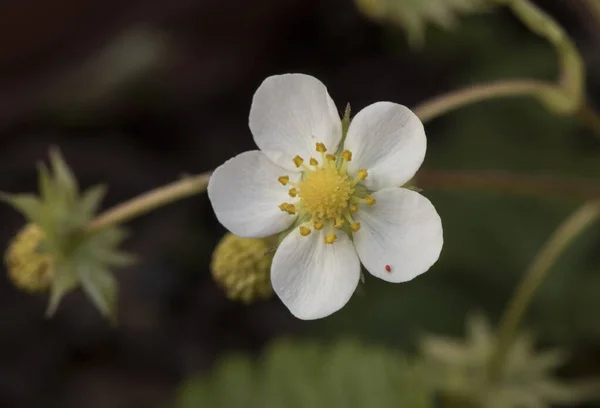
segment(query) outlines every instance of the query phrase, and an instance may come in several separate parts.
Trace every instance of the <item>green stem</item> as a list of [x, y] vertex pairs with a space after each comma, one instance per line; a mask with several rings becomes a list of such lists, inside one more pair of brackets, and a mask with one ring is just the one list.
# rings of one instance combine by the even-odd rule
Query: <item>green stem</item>
[[187, 177], [164, 186], [154, 189], [110, 209], [96, 217], [88, 226], [85, 232], [90, 233], [100, 230], [106, 227], [119, 224], [149, 212], [154, 209], [170, 203], [205, 191], [208, 185], [211, 174], [207, 172], [193, 177]]
[[524, 277], [517, 288], [499, 323], [497, 344], [489, 363], [488, 370], [489, 377], [493, 381], [500, 378], [504, 367], [506, 356], [517, 334], [520, 323], [532, 300], [538, 288], [543, 282], [551, 268], [562, 254], [579, 235], [596, 220], [600, 217], [600, 200], [594, 200], [584, 204], [559, 226], [536, 257], [526, 272]]
[[492, 82], [468, 87], [447, 93], [433, 98], [421, 104], [414, 108], [415, 113], [424, 123], [451, 111], [473, 103], [485, 100], [503, 97], [516, 96], [530, 96], [537, 97], [554, 89], [555, 85], [541, 81], [522, 79], [510, 80]]

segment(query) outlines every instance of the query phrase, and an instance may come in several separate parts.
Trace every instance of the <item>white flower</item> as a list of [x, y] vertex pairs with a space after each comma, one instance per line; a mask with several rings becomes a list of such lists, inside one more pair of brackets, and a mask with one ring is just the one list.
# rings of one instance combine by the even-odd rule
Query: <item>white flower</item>
[[426, 149], [426, 139], [422, 123], [407, 107], [389, 102], [379, 102], [366, 107], [353, 118], [342, 147], [342, 124], [337, 110], [324, 85], [318, 79], [302, 74], [287, 74], [266, 78], [254, 95], [249, 120], [250, 129], [260, 150], [247, 151], [229, 160], [215, 170], [208, 187], [208, 194], [219, 222], [240, 237], [264, 237], [292, 229], [277, 248], [271, 269], [271, 278], [274, 290], [293, 315], [302, 319], [318, 319], [334, 313], [348, 302], [359, 282], [361, 262], [372, 275], [390, 282], [406, 282], [427, 271], [438, 259], [443, 243], [441, 219], [430, 201], [418, 193], [401, 187], [411, 179], [422, 163]]

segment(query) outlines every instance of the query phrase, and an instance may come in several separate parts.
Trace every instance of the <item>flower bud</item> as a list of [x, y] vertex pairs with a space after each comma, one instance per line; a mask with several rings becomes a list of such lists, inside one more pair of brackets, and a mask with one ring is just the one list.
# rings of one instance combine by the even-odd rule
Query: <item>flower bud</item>
[[36, 225], [31, 223], [26, 225], [14, 238], [5, 252], [5, 262], [10, 280], [19, 288], [30, 293], [41, 292], [48, 290], [52, 283], [54, 276], [54, 266], [52, 257], [45, 253], [40, 252], [39, 247], [44, 238], [44, 232]]
[[273, 291], [270, 280], [270, 269], [273, 258], [271, 249], [273, 242], [267, 238], [258, 239], [242, 238], [228, 232], [214, 250], [211, 265], [211, 271], [214, 279], [225, 291], [228, 297], [233, 300], [239, 300], [248, 304], [260, 299], [266, 299], [272, 297]]

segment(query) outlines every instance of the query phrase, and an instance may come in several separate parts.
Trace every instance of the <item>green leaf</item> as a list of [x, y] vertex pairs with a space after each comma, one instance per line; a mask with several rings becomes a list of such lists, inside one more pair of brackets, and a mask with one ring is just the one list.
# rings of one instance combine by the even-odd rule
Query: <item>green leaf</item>
[[56, 263], [54, 267], [55, 277], [53, 281], [49, 302], [46, 312], [46, 317], [52, 317], [55, 313], [63, 297], [68, 293], [76, 288], [77, 284], [77, 278], [72, 266], [72, 264], [62, 264]]
[[112, 322], [116, 324], [116, 317], [117, 295], [118, 285], [116, 280], [112, 273], [107, 269], [93, 262], [85, 263], [81, 262], [77, 268], [77, 272], [80, 283], [84, 291], [99, 311]]
[[394, 407], [421, 408], [433, 407], [432, 395], [423, 378], [417, 365], [401, 355], [381, 348], [369, 347], [354, 341], [340, 341], [326, 347], [311, 343], [297, 343], [282, 341], [269, 348], [258, 363], [241, 356], [231, 356], [224, 360], [211, 377], [191, 379], [182, 386], [174, 406], [178, 408], [214, 407], [281, 408], [296, 408], [365, 407], [390, 408]]
[[60, 152], [57, 148], [52, 148], [49, 153], [54, 177], [56, 182], [56, 187], [68, 197], [74, 199], [78, 193], [78, 187], [77, 182], [71, 170], [64, 160]]

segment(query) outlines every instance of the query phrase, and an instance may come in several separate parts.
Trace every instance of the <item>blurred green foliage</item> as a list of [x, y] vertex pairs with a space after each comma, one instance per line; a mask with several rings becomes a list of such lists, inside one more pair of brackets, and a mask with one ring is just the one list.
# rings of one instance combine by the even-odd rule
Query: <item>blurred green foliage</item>
[[490, 5], [488, 0], [401, 0], [355, 0], [356, 5], [366, 15], [378, 21], [394, 23], [402, 27], [406, 32], [409, 42], [414, 45], [423, 45], [427, 25], [432, 25], [448, 29], [456, 27], [461, 14], [469, 14], [486, 10]]
[[384, 349], [366, 346], [354, 341], [342, 341], [328, 346], [306, 343], [280, 341], [270, 347], [258, 361], [252, 361], [246, 356], [230, 357], [222, 362], [210, 377], [189, 380], [180, 391], [173, 408], [225, 407], [263, 408], [298, 407], [324, 408], [337, 407], [374, 407], [381, 408], [392, 407], [433, 408], [433, 396], [426, 384], [420, 370], [406, 357]]

